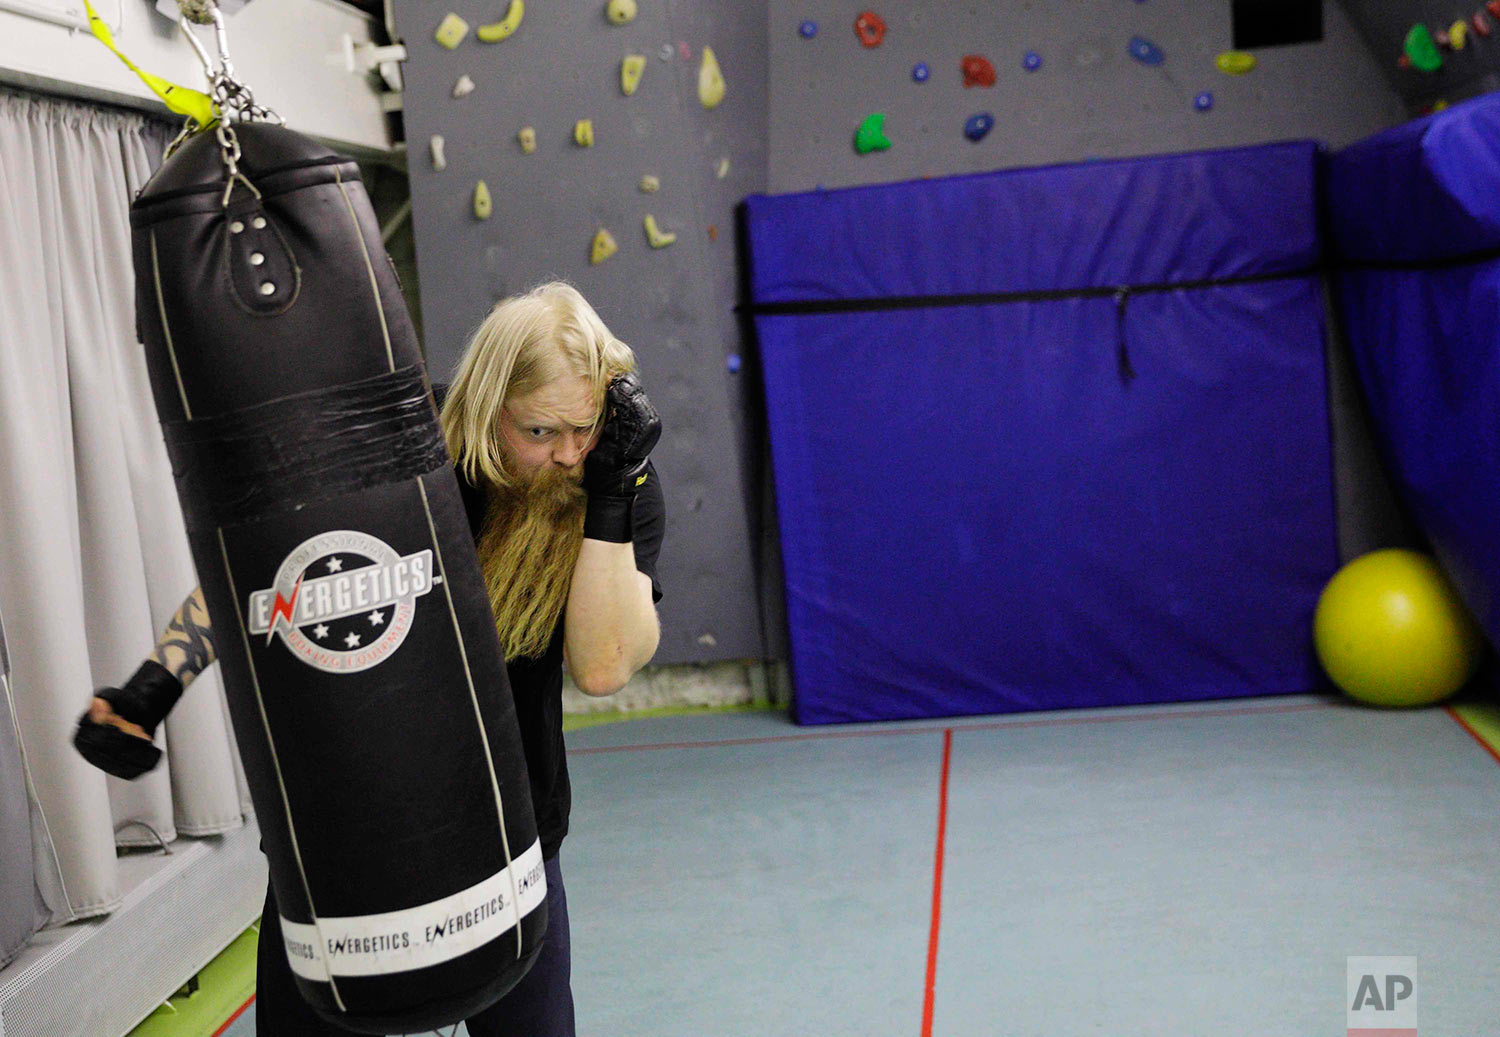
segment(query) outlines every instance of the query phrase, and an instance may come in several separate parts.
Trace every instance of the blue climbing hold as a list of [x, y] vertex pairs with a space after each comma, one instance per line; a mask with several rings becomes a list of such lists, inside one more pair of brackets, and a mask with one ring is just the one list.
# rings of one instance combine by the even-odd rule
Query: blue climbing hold
[[741, 368], [741, 357], [737, 354], [730, 354], [727, 359], [727, 369], [732, 374], [738, 373]]
[[1043, 62], [1041, 56], [1034, 51], [1027, 51], [1023, 59], [1023, 67], [1028, 71], [1034, 71], [1040, 68]]
[[1131, 56], [1141, 63], [1148, 65], [1159, 65], [1165, 60], [1165, 55], [1156, 45], [1142, 37], [1137, 36], [1132, 38], [1129, 43], [1129, 49]]
[[926, 82], [931, 74], [928, 65], [924, 62], [919, 62], [913, 67], [912, 74], [913, 80], [919, 83]]
[[819, 29], [817, 22], [810, 20], [804, 20], [799, 27], [799, 32], [802, 37], [806, 39], [811, 39], [817, 36]]
[[964, 133], [967, 138], [976, 142], [982, 140], [990, 131], [993, 127], [995, 122], [994, 118], [990, 113], [983, 112], [970, 116], [966, 121], [964, 127]]
[[1212, 93], [1205, 91], [1197, 95], [1194, 100], [1194, 107], [1201, 112], [1207, 112], [1213, 108], [1214, 102]]

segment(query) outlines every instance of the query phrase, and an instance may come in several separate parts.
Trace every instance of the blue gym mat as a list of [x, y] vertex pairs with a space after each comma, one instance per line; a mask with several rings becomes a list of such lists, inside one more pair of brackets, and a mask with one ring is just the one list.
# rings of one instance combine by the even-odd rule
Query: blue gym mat
[[1500, 95], [1491, 94], [1371, 137], [1332, 156], [1327, 164], [1327, 204], [1332, 240], [1345, 267], [1337, 279], [1341, 313], [1372, 415], [1376, 440], [1400, 494], [1491, 640], [1500, 645]]
[[1289, 693], [1320, 687], [1308, 631], [1316, 596], [1336, 565], [1334, 516], [1316, 210], [1317, 145], [1301, 142], [1211, 152], [1070, 165], [747, 200], [753, 299], [764, 376], [785, 573], [796, 717], [800, 723], [891, 719]]

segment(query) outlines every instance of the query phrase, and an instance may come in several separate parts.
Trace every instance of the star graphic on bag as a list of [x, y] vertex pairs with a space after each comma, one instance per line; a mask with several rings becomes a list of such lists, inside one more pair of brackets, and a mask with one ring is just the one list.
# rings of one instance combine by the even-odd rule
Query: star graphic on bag
[[377, 610], [368, 615], [371, 625], [378, 625], [384, 622], [384, 616], [382, 612]]
[[345, 639], [345, 643], [351, 648], [358, 646], [360, 644], [360, 640], [359, 636], [351, 632]]
[[327, 638], [328, 633], [328, 628], [326, 624], [320, 624], [314, 628], [314, 635], [319, 639]]

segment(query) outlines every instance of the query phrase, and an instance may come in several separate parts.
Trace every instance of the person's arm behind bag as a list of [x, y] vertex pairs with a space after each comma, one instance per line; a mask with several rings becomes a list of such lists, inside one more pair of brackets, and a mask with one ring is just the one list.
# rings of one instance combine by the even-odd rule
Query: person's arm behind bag
[[73, 744], [87, 760], [107, 773], [132, 780], [156, 766], [162, 753], [153, 743], [155, 731], [188, 686], [217, 657], [201, 588], [194, 588], [162, 633], [153, 651], [123, 687], [98, 689], [87, 712], [80, 718]]

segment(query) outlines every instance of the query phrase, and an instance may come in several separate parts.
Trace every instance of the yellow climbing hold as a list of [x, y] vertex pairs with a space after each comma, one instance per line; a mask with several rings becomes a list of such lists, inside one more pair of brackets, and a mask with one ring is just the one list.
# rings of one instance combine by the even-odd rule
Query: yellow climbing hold
[[476, 219], [487, 220], [492, 215], [492, 200], [489, 190], [485, 181], [481, 179], [476, 184], [473, 200], [473, 208]]
[[1460, 19], [1453, 23], [1449, 30], [1450, 46], [1455, 51], [1462, 50], [1467, 42], [1468, 26], [1466, 20]]
[[1255, 69], [1257, 65], [1257, 59], [1255, 55], [1245, 51], [1226, 51], [1217, 55], [1215, 62], [1218, 69], [1225, 74], [1240, 75], [1247, 73]]
[[623, 94], [630, 97], [636, 92], [646, 65], [646, 58], [642, 55], [628, 55], [621, 62], [621, 86]]
[[645, 193], [654, 193], [660, 188], [660, 182], [657, 176], [647, 174], [642, 177], [638, 188]]
[[658, 227], [653, 215], [647, 214], [644, 218], [644, 226], [650, 246], [654, 249], [666, 247], [676, 241], [677, 237], [676, 233], [669, 233], [661, 231]]
[[597, 265], [612, 256], [618, 249], [617, 243], [608, 230], [600, 227], [592, 241], [590, 261], [592, 265]]
[[636, 0], [609, 0], [606, 9], [606, 15], [609, 21], [616, 25], [622, 25], [633, 21], [637, 14], [637, 7]]
[[509, 38], [519, 26], [524, 15], [524, 0], [511, 0], [506, 16], [500, 21], [480, 26], [476, 31], [477, 39], [487, 43], [494, 43]]
[[448, 49], [455, 49], [467, 34], [469, 26], [467, 22], [455, 13], [449, 12], [440, 24], [435, 33], [435, 38], [438, 43]]
[[711, 47], [705, 46], [699, 71], [698, 84], [698, 95], [701, 103], [705, 109], [714, 109], [723, 99], [727, 88], [714, 53]]
[[537, 147], [536, 136], [534, 128], [530, 126], [524, 126], [518, 132], [518, 139], [522, 150], [524, 154], [531, 154], [535, 152]]
[[573, 135], [575, 143], [582, 147], [592, 147], [594, 143], [593, 125], [590, 119], [581, 119], [576, 122]]

